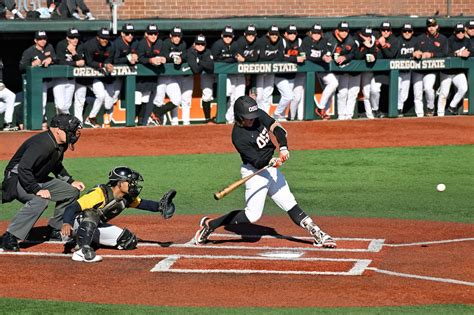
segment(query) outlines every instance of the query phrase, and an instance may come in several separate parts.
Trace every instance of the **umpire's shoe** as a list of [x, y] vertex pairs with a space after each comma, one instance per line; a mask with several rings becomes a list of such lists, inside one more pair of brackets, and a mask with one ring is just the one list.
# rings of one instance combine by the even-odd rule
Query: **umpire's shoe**
[[211, 220], [207, 217], [203, 217], [200, 222], [200, 227], [198, 231], [197, 231], [195, 235], [194, 240], [195, 245], [200, 245], [205, 244], [208, 240], [208, 238], [213, 231], [209, 226], [209, 221]]
[[103, 260], [102, 256], [96, 254], [94, 250], [94, 249], [87, 245], [85, 245], [77, 251], [72, 255], [72, 260], [75, 261], [92, 263], [93, 262], [98, 262]]
[[19, 251], [19, 247], [18, 240], [15, 236], [8, 232], [5, 232], [3, 236], [2, 237], [2, 247], [4, 251]]

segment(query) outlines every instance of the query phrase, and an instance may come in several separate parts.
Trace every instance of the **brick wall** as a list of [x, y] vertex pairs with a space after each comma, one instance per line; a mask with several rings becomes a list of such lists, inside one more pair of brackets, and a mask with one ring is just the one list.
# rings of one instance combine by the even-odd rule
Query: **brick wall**
[[[437, 10], [441, 16], [447, 16], [447, 1], [423, 0], [390, 0], [386, 1], [374, 0], [357, 1], [347, 0], [276, 0], [270, 1], [238, 0], [125, 0], [125, 4], [119, 8], [119, 19], [160, 18], [187, 18], [191, 19], [229, 17], [236, 16], [344, 16], [373, 14], [382, 15], [415, 15], [424, 16], [433, 15]], [[101, 19], [110, 19], [111, 15], [110, 7], [107, 0], [94, 1], [84, 0], [95, 16]], [[474, 16], [473, 0], [451, 1], [451, 16], [456, 16], [462, 14], [466, 16]]]

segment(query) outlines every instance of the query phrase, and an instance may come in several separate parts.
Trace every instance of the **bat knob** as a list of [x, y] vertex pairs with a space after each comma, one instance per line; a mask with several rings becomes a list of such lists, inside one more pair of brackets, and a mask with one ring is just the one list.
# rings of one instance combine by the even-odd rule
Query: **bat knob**
[[220, 200], [222, 197], [220, 193], [219, 192], [215, 192], [217, 193], [214, 193], [214, 199], [216, 200]]

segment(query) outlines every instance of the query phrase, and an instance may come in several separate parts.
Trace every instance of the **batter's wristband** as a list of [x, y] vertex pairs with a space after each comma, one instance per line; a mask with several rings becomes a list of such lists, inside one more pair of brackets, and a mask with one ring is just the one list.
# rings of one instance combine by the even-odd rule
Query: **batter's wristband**
[[286, 146], [282, 146], [278, 149], [281, 151], [284, 150], [288, 150], [288, 147]]

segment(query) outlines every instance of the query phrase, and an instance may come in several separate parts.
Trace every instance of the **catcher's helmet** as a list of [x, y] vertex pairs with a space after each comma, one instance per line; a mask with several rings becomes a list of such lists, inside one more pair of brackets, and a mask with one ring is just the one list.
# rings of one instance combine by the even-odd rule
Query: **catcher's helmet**
[[142, 186], [138, 184], [139, 181], [143, 181], [143, 177], [137, 172], [128, 167], [123, 166], [119, 166], [114, 168], [113, 170], [109, 172], [109, 183], [114, 185], [121, 181], [125, 181], [129, 183], [129, 195], [133, 197], [137, 197], [141, 191]]
[[82, 129], [82, 124], [79, 119], [72, 115], [68, 114], [56, 114], [52, 119], [50, 123], [50, 127], [62, 129], [66, 134], [66, 140], [68, 144], [73, 145], [77, 142], [81, 134], [79, 129]]
[[259, 116], [258, 111], [258, 106], [255, 100], [249, 96], [241, 96], [235, 101], [234, 108], [234, 116], [237, 121], [242, 122], [243, 119], [254, 119], [258, 117]]

